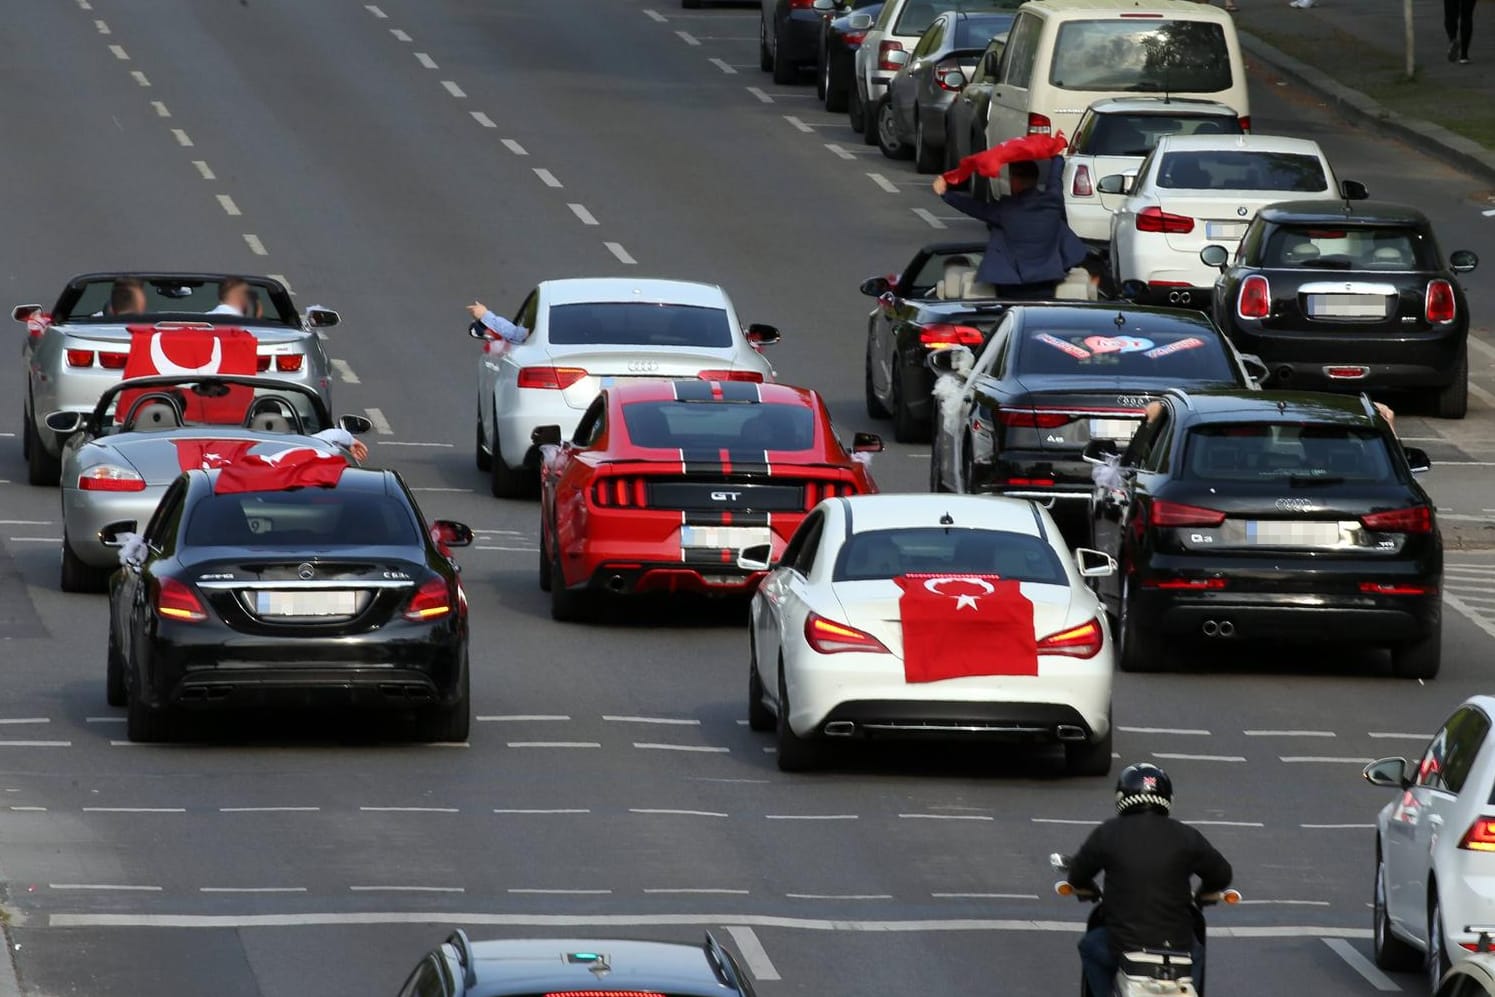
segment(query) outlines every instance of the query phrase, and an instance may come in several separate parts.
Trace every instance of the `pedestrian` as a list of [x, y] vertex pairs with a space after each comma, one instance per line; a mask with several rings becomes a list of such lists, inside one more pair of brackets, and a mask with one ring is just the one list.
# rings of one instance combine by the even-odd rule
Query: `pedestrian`
[[1445, 29], [1449, 42], [1447, 57], [1450, 62], [1469, 64], [1469, 49], [1472, 32], [1472, 19], [1476, 0], [1444, 0]]

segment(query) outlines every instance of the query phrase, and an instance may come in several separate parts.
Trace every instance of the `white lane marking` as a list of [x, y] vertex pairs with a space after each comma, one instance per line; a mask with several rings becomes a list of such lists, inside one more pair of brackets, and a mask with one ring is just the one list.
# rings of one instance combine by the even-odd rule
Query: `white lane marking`
[[7, 537], [7, 542], [24, 543], [53, 543], [60, 542], [60, 537]]
[[465, 893], [465, 887], [453, 887], [414, 885], [380, 885], [360, 885], [350, 886], [349, 890], [353, 892], [394, 892], [447, 893]]
[[846, 820], [858, 820], [860, 815], [852, 814], [766, 814], [764, 819], [773, 820], [810, 820], [814, 821], [829, 820], [833, 821]]
[[726, 818], [730, 815], [724, 812], [660, 808], [629, 808], [630, 813], [645, 815], [664, 815], [695, 816], [719, 818]]
[[528, 152], [518, 141], [511, 138], [501, 139], [501, 143], [513, 154], [519, 156], [527, 156]]
[[280, 812], [319, 812], [321, 807], [313, 806], [252, 806], [248, 807], [219, 807], [219, 813], [257, 813]]
[[244, 233], [243, 238], [250, 251], [255, 255], [262, 256], [269, 255], [263, 243], [257, 235], [250, 233]]
[[686, 895], [690, 894], [711, 895], [750, 895], [750, 891], [746, 889], [716, 888], [644, 888], [642, 892], [646, 894], [660, 894], [664, 895], [675, 894]]
[[207, 180], [215, 180], [216, 176], [206, 161], [196, 160], [191, 163], [199, 173], [202, 179]]
[[554, 741], [516, 741], [514, 742], [507, 742], [506, 746], [510, 748], [601, 748], [600, 742]]
[[1201, 754], [1171, 753], [1161, 753], [1155, 752], [1151, 755], [1156, 758], [1174, 760], [1210, 761], [1214, 762], [1243, 763], [1247, 760], [1244, 756]]
[[0, 747], [29, 747], [33, 748], [52, 747], [66, 748], [72, 746], [72, 742], [68, 740], [22, 740], [0, 739]]
[[32, 526], [53, 525], [53, 521], [23, 520], [0, 520], [0, 525], [23, 526]]
[[633, 748], [647, 750], [656, 750], [679, 751], [709, 753], [729, 753], [731, 748], [725, 747], [698, 745], [690, 745], [642, 742], [633, 742]]
[[85, 723], [125, 723], [127, 718], [123, 717], [85, 717]]
[[1029, 818], [1033, 823], [1059, 824], [1062, 825], [1079, 825], [1088, 826], [1099, 825], [1101, 822], [1097, 820], [1083, 819], [1049, 818], [1036, 818]]
[[1332, 738], [1337, 736], [1335, 732], [1315, 730], [1246, 730], [1242, 732], [1245, 736], [1260, 737], [1315, 737]]
[[946, 224], [927, 209], [921, 208], [912, 208], [912, 212], [927, 223], [931, 227], [937, 229], [943, 229], [947, 228]]
[[512, 888], [505, 891], [511, 894], [569, 895], [608, 895], [613, 892], [609, 889], [549, 889], [527, 888]]
[[667, 23], [668, 18], [652, 8], [647, 8], [642, 11], [646, 16], [658, 23]]
[[1306, 823], [1298, 825], [1302, 828], [1307, 829], [1331, 829], [1335, 830], [1362, 829], [1374, 829], [1376, 824], [1370, 823], [1350, 823], [1328, 824], [1315, 824]]
[[965, 892], [933, 892], [929, 896], [940, 899], [1026, 899], [1037, 900], [1040, 896], [1033, 894], [999, 893]]
[[786, 893], [784, 897], [792, 899], [823, 900], [888, 900], [893, 899], [891, 894], [856, 894], [834, 895]]
[[533, 168], [533, 172], [540, 179], [542, 183], [551, 188], [562, 188], [563, 184], [554, 175], [550, 170], [543, 168]]
[[723, 74], [730, 75], [738, 75], [738, 70], [724, 60], [718, 57], [713, 57], [707, 60], [717, 67]]
[[[1485, 577], [1495, 572], [1495, 566], [1457, 565], [1445, 565], [1445, 573], [1465, 573], [1477, 578]], [[1482, 513], [1489, 514], [1495, 513], [1495, 509], [1482, 509]], [[1472, 578], [1459, 580], [1474, 580]]]
[[591, 809], [579, 808], [527, 809], [509, 808], [511, 809], [494, 809], [494, 814], [523, 815], [550, 815], [573, 814], [591, 814]]
[[150, 87], [151, 85], [145, 73], [137, 70], [130, 73], [140, 87]]
[[825, 148], [841, 159], [846, 160], [855, 160], [857, 155], [836, 143], [826, 143]]
[[1406, 733], [1398, 732], [1368, 732], [1367, 736], [1373, 739], [1399, 739], [1423, 741], [1427, 741], [1431, 740], [1431, 735], [1425, 734]]
[[760, 981], [774, 981], [782, 979], [758, 937], [750, 926], [726, 925], [725, 929], [736, 945], [739, 954], [753, 976]]
[[169, 110], [163, 101], [156, 100], [150, 102], [158, 117], [163, 118], [169, 118], [172, 116]]
[[[1495, 406], [1495, 393], [1489, 392], [1472, 381], [1468, 383], [1468, 391], [1487, 405]], [[1469, 341], [1473, 341], [1472, 337]]]
[[145, 892], [161, 892], [163, 887], [147, 885], [96, 884], [48, 883], [49, 888], [56, 890], [124, 891]]
[[769, 104], [774, 103], [774, 99], [759, 87], [753, 86], [747, 86], [745, 89], [761, 102]]
[[[1491, 637], [1495, 637], [1495, 626], [1476, 610], [1453, 593], [1445, 589], [1443, 596], [1444, 603], [1457, 611], [1472, 623]], [[1491, 403], [1495, 403], [1494, 397]]]
[[504, 546], [486, 546], [480, 545], [472, 548], [473, 550], [484, 551], [519, 552], [536, 552], [540, 549], [535, 546], [518, 547]]
[[347, 361], [335, 358], [329, 360], [330, 365], [337, 373], [340, 379], [346, 383], [353, 384], [357, 384], [362, 383], [360, 379], [353, 371]]
[[1134, 726], [1124, 726], [1118, 725], [1117, 729], [1122, 732], [1144, 734], [1159, 734], [1197, 736], [1211, 736], [1211, 731], [1204, 729], [1174, 728]]
[[402, 446], [428, 448], [454, 448], [456, 444], [444, 442], [426, 442], [404, 441], [382, 441], [382, 445], [389, 446]]
[[460, 813], [459, 808], [449, 807], [407, 806], [359, 806], [359, 812], [396, 813]]
[[306, 893], [307, 889], [303, 887], [199, 887], [199, 892], [208, 893], [241, 894]]
[[591, 226], [595, 226], [600, 223], [583, 204], [577, 203], [568, 203], [568, 207], [583, 225]]
[[615, 242], [604, 242], [604, 245], [620, 263], [627, 265], [633, 265], [637, 263], [636, 259], [632, 257], [622, 245], [621, 243]]
[[220, 205], [227, 215], [232, 216], [240, 216], [242, 212], [229, 194], [217, 194], [216, 198]]
[[695, 37], [688, 32], [681, 30], [676, 30], [675, 33], [684, 43], [690, 46], [700, 46], [701, 42]]
[[896, 816], [902, 819], [944, 820], [967, 821], [983, 821], [987, 822], [994, 821], [994, 817], [985, 815], [967, 814], [941, 814], [919, 813], [900, 813]]
[[47, 812], [47, 808], [38, 806], [11, 806], [7, 809], [14, 812]]
[[112, 33], [106, 21], [97, 18], [94, 22], [97, 32], [102, 35], [108, 35]]
[[380, 408], [374, 407], [364, 409], [376, 433], [382, 435], [388, 435], [392, 434], [392, 427]]
[[130, 57], [126, 51], [121, 45], [115, 44], [110, 44], [109, 49], [119, 61], [129, 61]]
[[1221, 820], [1187, 820], [1182, 823], [1194, 826], [1235, 827], [1262, 828], [1264, 824], [1260, 822]]
[[1328, 756], [1279, 756], [1279, 760], [1284, 763], [1346, 763], [1364, 765], [1373, 760], [1369, 758]]
[[691, 726], [700, 726], [701, 722], [697, 719], [653, 717], [625, 715], [603, 715], [602, 720], [612, 722]]
[[407, 43], [412, 40], [410, 35], [401, 29], [390, 29], [392, 36], [398, 41]]
[[1242, 904], [1278, 906], [1295, 906], [1328, 907], [1332, 904], [1326, 901], [1289, 899], [1243, 899], [1235, 902]]
[[568, 715], [540, 714], [518, 714], [514, 715], [479, 715], [475, 719], [480, 722], [519, 722], [542, 721], [569, 721], [573, 718]]
[[434, 69], [438, 68], [436, 63], [427, 53], [421, 52], [414, 53], [415, 58], [425, 69]]
[[814, 128], [796, 116], [790, 115], [784, 115], [783, 119], [792, 126], [803, 133], [813, 134]]
[[497, 126], [486, 113], [479, 111], [471, 111], [470, 114], [473, 119], [484, 128], [496, 128]]
[[185, 130], [178, 128], [171, 129], [173, 135], [180, 147], [192, 147], [194, 143], [185, 131]]
[[455, 81], [445, 80], [440, 83], [452, 97], [460, 99], [465, 99], [467, 95]]
[[892, 182], [886, 177], [880, 173], [874, 172], [869, 172], [865, 175], [879, 187], [886, 192], [894, 194], [900, 193], [897, 185]]
[[1324, 943], [1350, 967], [1378, 991], [1387, 992], [1394, 992], [1402, 989], [1392, 979], [1375, 966], [1344, 938], [1323, 938]]
[[42, 724], [51, 723], [50, 718], [0, 718], [0, 725], [25, 725]]
[[472, 493], [476, 490], [470, 488], [448, 487], [422, 487], [412, 486], [411, 490], [415, 492], [457, 493]]
[[376, 5], [368, 4], [364, 6], [376, 19], [387, 19], [387, 14]]
[[149, 813], [153, 814], [176, 813], [186, 813], [186, 808], [158, 808], [136, 807], [90, 807], [86, 806], [81, 808], [83, 812], [120, 813]]

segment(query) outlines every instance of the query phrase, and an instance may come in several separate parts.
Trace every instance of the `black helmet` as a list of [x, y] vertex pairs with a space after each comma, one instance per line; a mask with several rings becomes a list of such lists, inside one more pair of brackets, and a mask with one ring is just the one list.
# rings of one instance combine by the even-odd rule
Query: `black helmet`
[[1137, 763], [1127, 767], [1121, 772], [1117, 782], [1115, 794], [1117, 812], [1121, 814], [1141, 808], [1152, 808], [1161, 813], [1168, 814], [1173, 792], [1171, 780], [1164, 770], [1152, 763]]

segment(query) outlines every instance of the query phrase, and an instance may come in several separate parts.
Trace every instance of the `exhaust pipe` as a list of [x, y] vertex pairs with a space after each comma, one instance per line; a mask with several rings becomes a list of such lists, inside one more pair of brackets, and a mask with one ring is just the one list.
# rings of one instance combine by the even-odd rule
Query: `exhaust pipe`
[[1168, 301], [1171, 303], [1176, 304], [1180, 302], [1180, 293], [1176, 291], [1168, 293]]
[[1218, 630], [1218, 635], [1223, 638], [1229, 638], [1233, 636], [1235, 629], [1233, 622], [1229, 620], [1219, 621]]
[[1205, 637], [1214, 637], [1219, 634], [1220, 626], [1215, 620], [1207, 620], [1202, 625], [1202, 632]]
[[835, 737], [851, 737], [855, 732], [856, 725], [853, 721], [842, 720], [828, 722], [824, 726], [823, 731], [826, 736]]
[[1083, 727], [1075, 725], [1065, 724], [1061, 724], [1056, 727], [1056, 736], [1058, 740], [1065, 742], [1074, 742], [1087, 740], [1087, 734]]
[[1277, 370], [1275, 374], [1275, 379], [1279, 384], [1291, 380], [1293, 373], [1293, 368], [1288, 365], [1282, 365]]
[[607, 579], [605, 586], [608, 591], [614, 593], [623, 593], [626, 589], [626, 583], [624, 577], [618, 574], [614, 574]]

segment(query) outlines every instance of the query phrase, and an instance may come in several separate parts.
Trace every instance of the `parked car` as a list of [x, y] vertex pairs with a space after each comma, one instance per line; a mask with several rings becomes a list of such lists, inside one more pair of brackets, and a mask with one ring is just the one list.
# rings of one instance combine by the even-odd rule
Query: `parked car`
[[817, 64], [817, 46], [820, 42], [824, 21], [847, 9], [850, 0], [760, 0], [760, 70], [772, 73], [773, 82], [780, 84], [794, 83], [805, 69]]
[[1014, 16], [1009, 13], [970, 13], [951, 11], [939, 15], [915, 45], [910, 60], [890, 80], [885, 101], [879, 106], [878, 143], [883, 154], [892, 158], [914, 158], [919, 173], [935, 173], [944, 166], [945, 112], [972, 72], [988, 44], [995, 38], [1004, 38]]
[[1258, 354], [1272, 371], [1272, 386], [1338, 391], [1409, 389], [1424, 395], [1439, 418], [1462, 418], [1467, 411], [1469, 307], [1459, 278], [1476, 268], [1479, 258], [1469, 250], [1453, 251], [1445, 260], [1428, 218], [1415, 208], [1380, 201], [1285, 201], [1260, 209], [1233, 256], [1225, 245], [1211, 244], [1201, 251], [1202, 262], [1217, 264], [1221, 273], [1211, 298], [1214, 320], [1239, 348]]
[[844, 112], [847, 108], [848, 95], [851, 87], [855, 54], [883, 6], [882, 0], [853, 0], [849, 12], [823, 20], [817, 67], [817, 97], [823, 101], [828, 112]]
[[[947, 170], [955, 167], [961, 158], [986, 150], [986, 127], [991, 98], [1006, 41], [1005, 35], [993, 38], [977, 61], [974, 69], [945, 112], [944, 165]], [[990, 198], [991, 186], [987, 179], [973, 172], [968, 184], [968, 192], [982, 200]]]

